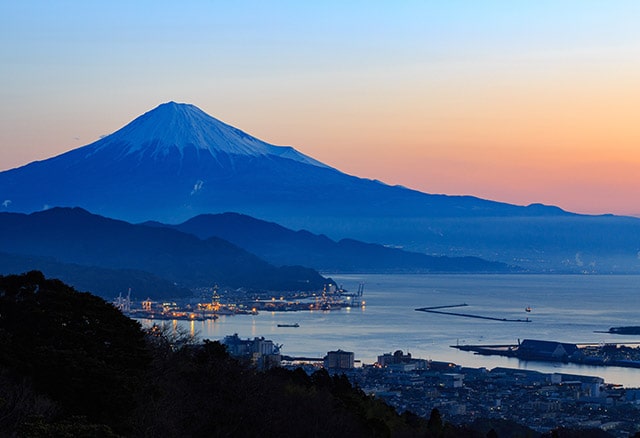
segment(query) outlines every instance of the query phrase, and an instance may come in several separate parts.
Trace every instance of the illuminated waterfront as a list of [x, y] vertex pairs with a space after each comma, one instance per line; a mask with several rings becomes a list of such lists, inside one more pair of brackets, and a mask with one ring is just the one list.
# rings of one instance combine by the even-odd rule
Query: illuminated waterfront
[[[519, 339], [536, 339], [578, 343], [639, 342], [640, 336], [624, 336], [607, 333], [594, 333], [615, 326], [638, 325], [640, 301], [637, 291], [639, 278], [635, 276], [486, 275], [337, 275], [331, 277], [348, 289], [356, 289], [360, 282], [364, 282], [366, 307], [341, 309], [336, 311], [286, 312], [261, 312], [257, 315], [220, 316], [216, 321], [180, 321], [176, 323], [206, 339], [221, 340], [225, 335], [237, 333], [242, 337], [264, 336], [283, 346], [283, 353], [292, 356], [320, 357], [330, 350], [341, 349], [355, 352], [355, 357], [365, 363], [373, 363], [380, 354], [397, 350], [410, 351], [414, 357], [451, 362], [466, 366], [491, 368], [498, 367], [524, 368], [546, 372], [561, 372], [601, 376], [608, 382], [640, 387], [640, 370], [636, 369], [520, 361], [514, 358], [475, 355], [449, 347], [458, 344], [514, 344]], [[413, 309], [428, 306], [449, 305], [453, 303], [466, 303], [469, 313], [512, 319], [527, 317], [532, 321], [526, 324], [465, 318], [419, 312]], [[278, 327], [278, 324], [296, 324], [300, 327]], [[528, 306], [532, 312], [524, 312]]]

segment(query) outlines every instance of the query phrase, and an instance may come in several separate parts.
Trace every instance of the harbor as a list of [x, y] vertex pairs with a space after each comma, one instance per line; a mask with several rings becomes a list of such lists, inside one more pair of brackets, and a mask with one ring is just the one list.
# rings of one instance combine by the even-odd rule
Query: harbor
[[[117, 308], [131, 318], [157, 320], [177, 320], [196, 321], [215, 320], [224, 315], [257, 315], [260, 311], [271, 312], [328, 311], [356, 307], [364, 307], [366, 303], [363, 298], [364, 290], [364, 283], [360, 283], [355, 293], [333, 284], [327, 284], [320, 293], [284, 293], [275, 297], [273, 292], [258, 292], [248, 293], [240, 291], [221, 290], [216, 286], [196, 290], [192, 299], [169, 301], [155, 301], [150, 298], [140, 301], [131, 300], [131, 289], [124, 297], [121, 292], [112, 303]], [[288, 324], [281, 327], [297, 327], [297, 325]]]
[[[237, 332], [243, 337], [269, 336], [286, 347], [291, 356], [315, 357], [322, 352], [338, 348], [358, 352], [364, 363], [376, 361], [375, 353], [384, 345], [411, 352], [415, 356], [440, 361], [448, 361], [475, 368], [513, 367], [551, 373], [560, 371], [577, 374], [600, 375], [608, 381], [634, 386], [640, 381], [640, 368], [609, 366], [593, 366], [577, 363], [520, 360], [514, 357], [476, 354], [449, 347], [457, 343], [473, 345], [517, 345], [517, 339], [547, 339], [575, 343], [607, 343], [640, 341], [639, 337], [593, 332], [611, 327], [637, 325], [637, 309], [628, 305], [627, 291], [638, 284], [636, 276], [586, 277], [556, 276], [507, 276], [465, 275], [453, 276], [360, 274], [356, 275], [339, 275], [328, 273], [337, 285], [344, 285], [349, 293], [357, 293], [359, 283], [366, 283], [366, 307], [359, 306], [294, 312], [264, 310], [255, 314], [241, 315], [225, 312], [245, 299], [248, 306], [254, 296], [235, 291], [235, 297], [222, 290], [218, 291], [220, 307], [218, 319], [203, 321], [176, 321], [178, 326], [200, 338], [215, 340]], [[413, 310], [426, 306], [462, 304], [470, 305], [446, 310], [480, 315], [530, 318], [532, 323], [512, 323], [425, 313]], [[196, 302], [211, 302], [212, 290], [210, 286], [195, 298]], [[316, 302], [313, 296], [291, 296], [291, 301]], [[280, 301], [280, 295], [264, 293], [261, 301]], [[581, 299], [576, 301], [574, 292], [565, 294], [565, 290], [581, 290]], [[606, 303], [613, 310], [594, 314], [593, 309], [603, 309]], [[281, 328], [276, 325], [299, 323], [299, 328]], [[143, 324], [152, 325], [155, 320], [139, 319]], [[560, 318], [557, 310], [571, 308]], [[527, 305], [532, 307], [532, 313], [524, 312]], [[604, 289], [609, 290], [606, 298], [600, 293]]]

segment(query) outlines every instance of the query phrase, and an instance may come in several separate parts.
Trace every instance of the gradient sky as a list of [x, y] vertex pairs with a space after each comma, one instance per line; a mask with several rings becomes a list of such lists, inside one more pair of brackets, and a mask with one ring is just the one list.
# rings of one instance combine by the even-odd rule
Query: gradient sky
[[359, 1], [288, 2], [280, 1], [58, 1], [0, 0], [0, 171], [43, 159], [92, 142], [122, 127], [137, 116], [166, 101], [191, 102], [213, 116], [272, 144], [289, 145], [345, 172], [431, 193], [466, 194], [522, 205], [539, 202], [578, 212], [640, 215], [640, 1], [415, 1], [393, 2]]

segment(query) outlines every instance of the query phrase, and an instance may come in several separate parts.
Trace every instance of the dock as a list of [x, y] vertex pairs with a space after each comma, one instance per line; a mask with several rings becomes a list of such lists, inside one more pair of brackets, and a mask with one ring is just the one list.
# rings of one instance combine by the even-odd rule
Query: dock
[[637, 343], [612, 344], [604, 343], [587, 343], [577, 344], [553, 341], [525, 339], [517, 344], [487, 345], [451, 345], [450, 347], [480, 355], [493, 355], [513, 357], [523, 360], [570, 363], [595, 366], [612, 366], [636, 368], [640, 368], [640, 348]]

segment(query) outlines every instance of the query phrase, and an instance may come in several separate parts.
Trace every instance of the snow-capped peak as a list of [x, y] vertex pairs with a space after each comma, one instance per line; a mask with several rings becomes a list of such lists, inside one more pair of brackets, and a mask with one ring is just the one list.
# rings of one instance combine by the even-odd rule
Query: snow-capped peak
[[116, 144], [123, 148], [120, 152], [126, 155], [152, 149], [152, 155], [162, 155], [167, 153], [169, 148], [176, 148], [181, 152], [187, 147], [194, 147], [201, 151], [207, 151], [216, 157], [219, 153], [235, 155], [256, 156], [277, 156], [321, 167], [328, 167], [322, 163], [298, 152], [293, 147], [274, 146], [260, 140], [238, 129], [224, 123], [210, 116], [194, 105], [170, 101], [163, 104], [140, 116], [119, 130], [93, 144], [95, 152]]

